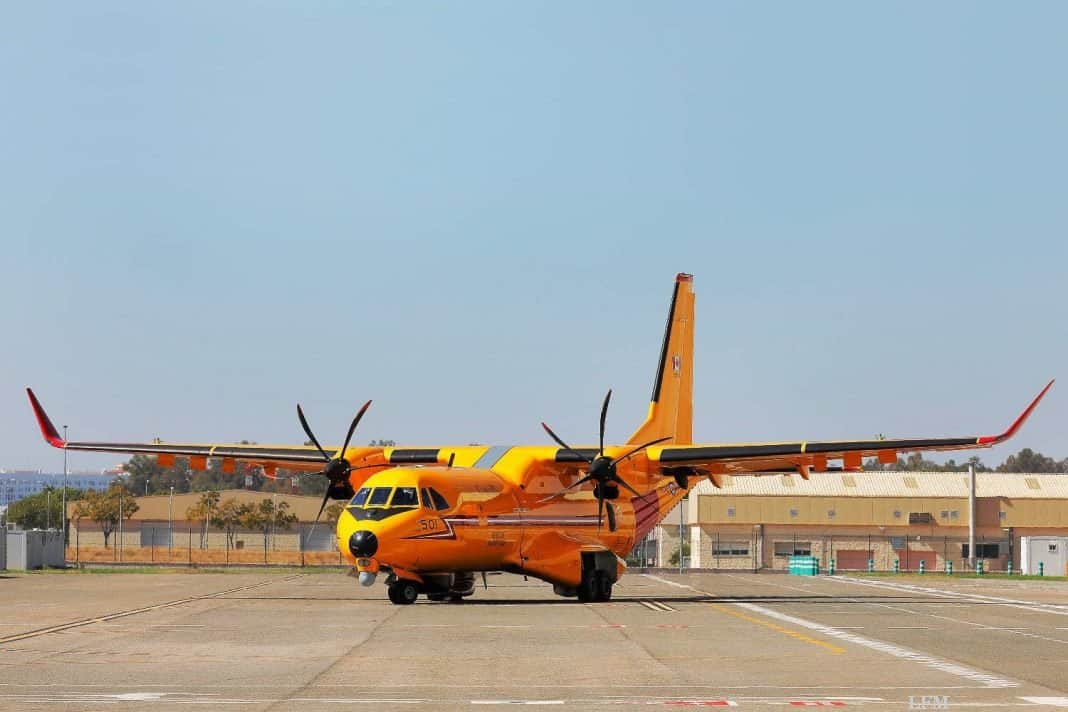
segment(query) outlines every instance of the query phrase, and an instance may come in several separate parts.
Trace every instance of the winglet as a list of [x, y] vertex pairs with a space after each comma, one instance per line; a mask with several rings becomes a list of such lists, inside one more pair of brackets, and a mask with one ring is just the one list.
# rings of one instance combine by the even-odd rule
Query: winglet
[[1028, 418], [1054, 383], [1056, 379], [1052, 379], [1033, 400], [1030, 404], [1017, 418], [1008, 429], [999, 435], [993, 436], [985, 436], [978, 438], [977, 445], [993, 445], [1004, 441], [1012, 437]]
[[67, 443], [61, 438], [56, 429], [33, 392], [31, 388], [27, 388], [27, 393], [36, 418], [42, 434], [45, 440], [54, 447], [59, 448], [65, 448]]

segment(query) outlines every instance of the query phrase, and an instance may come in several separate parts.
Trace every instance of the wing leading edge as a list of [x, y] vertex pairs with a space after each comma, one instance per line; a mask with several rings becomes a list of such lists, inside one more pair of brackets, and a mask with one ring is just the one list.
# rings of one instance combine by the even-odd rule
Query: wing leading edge
[[945, 451], [987, 448], [1005, 441], [1014, 435], [1034, 410], [1053, 384], [1052, 379], [1007, 429], [998, 435], [961, 437], [841, 441], [805, 441], [770, 443], [712, 444], [652, 447], [647, 451], [651, 463], [659, 464], [664, 471], [677, 471], [676, 468], [695, 469], [697, 474], [758, 474], [764, 472], [799, 471], [805, 477], [810, 469], [826, 470], [828, 460], [842, 460], [844, 468], [860, 468], [863, 458], [875, 457], [884, 463], [895, 463], [899, 453], [921, 451]]
[[[123, 442], [90, 442], [66, 441], [62, 438], [32, 390], [27, 388], [28, 397], [44, 439], [53, 447], [71, 450], [156, 455], [162, 465], [173, 464], [174, 457], [184, 457], [199, 465], [196, 469], [204, 469], [207, 458], [220, 458], [224, 460], [224, 469], [227, 460], [244, 462], [269, 468], [278, 466], [293, 470], [312, 471], [321, 470], [324, 463], [322, 456], [314, 446], [270, 446], [215, 443]], [[338, 448], [326, 447], [327, 452], [336, 452]]]

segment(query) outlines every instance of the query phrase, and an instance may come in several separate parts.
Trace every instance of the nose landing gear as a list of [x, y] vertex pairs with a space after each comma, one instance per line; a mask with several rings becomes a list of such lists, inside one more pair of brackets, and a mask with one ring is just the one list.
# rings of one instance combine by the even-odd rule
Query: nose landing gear
[[417, 600], [419, 593], [419, 586], [416, 582], [404, 579], [399, 579], [388, 585], [388, 596], [390, 601], [395, 604], [402, 605], [409, 605], [413, 603]]

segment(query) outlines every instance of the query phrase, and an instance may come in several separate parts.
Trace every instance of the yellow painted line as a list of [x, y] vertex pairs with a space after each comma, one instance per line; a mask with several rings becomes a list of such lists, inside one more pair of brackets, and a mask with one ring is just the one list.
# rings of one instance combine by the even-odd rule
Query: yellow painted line
[[821, 647], [833, 654], [842, 654], [848, 652], [843, 648], [811, 637], [799, 632], [762, 619], [747, 615], [730, 607], [717, 604], [708, 604], [711, 608], [735, 617], [770, 629], [801, 641]]

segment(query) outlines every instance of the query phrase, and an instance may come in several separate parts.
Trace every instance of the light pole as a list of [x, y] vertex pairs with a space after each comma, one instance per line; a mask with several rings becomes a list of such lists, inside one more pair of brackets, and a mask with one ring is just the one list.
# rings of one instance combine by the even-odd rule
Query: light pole
[[67, 451], [65, 445], [67, 441], [67, 434], [68, 426], [63, 424], [64, 440], [64, 462], [62, 492], [62, 516], [61, 514], [64, 554], [64, 562], [65, 562], [67, 539], [67, 516], [66, 505], [67, 483], [68, 466], [67, 461]]
[[171, 484], [170, 491], [168, 525], [168, 562], [170, 562], [172, 552], [173, 536], [173, 504], [174, 486]]

